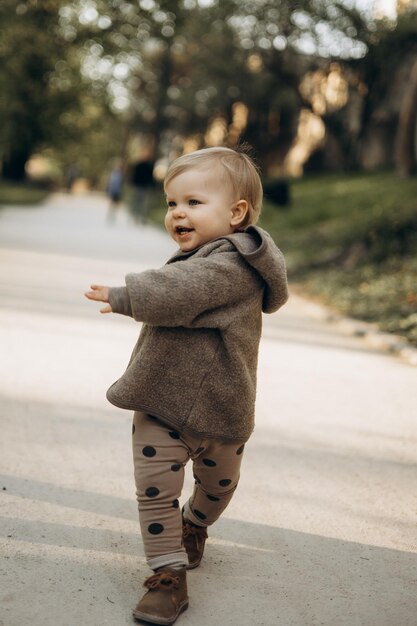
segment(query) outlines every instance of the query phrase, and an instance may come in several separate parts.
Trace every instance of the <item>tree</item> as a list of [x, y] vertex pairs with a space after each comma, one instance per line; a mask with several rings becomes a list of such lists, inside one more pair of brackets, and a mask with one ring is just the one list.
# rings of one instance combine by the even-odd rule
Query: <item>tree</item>
[[416, 137], [417, 117], [417, 12], [410, 10], [400, 14], [395, 24], [380, 23], [369, 45], [368, 53], [356, 66], [360, 77], [366, 88], [361, 125], [361, 140], [365, 151], [370, 134], [375, 135], [382, 125], [384, 131], [381, 142], [390, 158], [389, 165], [394, 165], [401, 176], [408, 176], [415, 172], [417, 160], [417, 141]]
[[25, 176], [25, 165], [32, 152], [50, 135], [50, 131], [56, 124], [56, 119], [61, 113], [65, 98], [62, 91], [58, 93], [58, 101], [54, 107], [50, 106], [52, 94], [54, 90], [51, 80], [56, 63], [61, 59], [64, 53], [64, 42], [60, 41], [58, 30], [58, 18], [59, 2], [52, 0], [39, 1], [30, 0], [24, 4], [11, 0], [6, 0], [0, 7], [0, 29], [2, 33], [0, 43], [0, 80], [1, 88], [0, 111], [2, 122], [0, 130], [0, 157], [3, 164], [2, 169], [4, 177], [21, 181]]
[[[302, 77], [316, 57], [326, 53], [324, 41], [332, 37], [337, 44], [336, 54], [343, 55], [366, 30], [357, 13], [343, 11], [333, 2], [310, 0], [280, 0], [193, 0], [28, 0], [25, 4], [15, 0], [5, 0], [0, 11], [0, 24], [4, 33], [0, 47], [0, 83], [8, 96], [0, 101], [0, 112], [5, 122], [0, 132], [3, 175], [22, 179], [26, 160], [35, 150], [78, 145], [91, 154], [90, 129], [101, 118], [118, 150], [124, 148], [119, 137], [139, 132], [151, 135], [161, 154], [182, 150], [184, 141], [192, 135], [198, 148], [217, 127], [216, 141], [231, 144], [243, 139], [252, 144], [267, 167], [276, 160], [283, 160], [296, 133], [300, 108], [307, 105], [299, 89]], [[103, 160], [112, 141], [104, 142], [104, 132], [93, 135], [105, 148], [102, 152]]]
[[397, 170], [401, 177], [406, 177], [410, 176], [416, 172], [417, 160], [417, 56], [410, 70], [409, 78], [402, 101], [399, 116], [398, 128], [396, 135], [396, 148], [395, 157]]
[[[125, 110], [131, 129], [152, 134], [165, 153], [169, 148], [170, 139], [195, 135], [196, 144], [204, 142], [205, 132], [214, 120], [222, 120], [224, 131], [223, 142], [236, 142], [236, 105], [243, 105], [247, 111], [247, 123], [240, 127], [241, 138], [251, 143], [263, 157], [266, 164], [277, 157], [283, 159], [296, 132], [298, 115], [303, 101], [299, 91], [300, 79], [312, 59], [304, 50], [319, 50], [322, 45], [320, 32], [324, 29], [340, 41], [340, 55], [344, 50], [343, 45], [357, 36], [359, 26], [365, 30], [357, 13], [331, 10], [333, 3], [318, 4], [310, 0], [300, 0], [296, 3], [284, 0], [278, 6], [275, 0], [228, 0], [205, 2], [194, 0], [142, 0], [139, 5], [121, 0], [112, 3], [95, 0], [95, 23], [108, 18], [108, 28], [94, 39], [103, 47], [96, 63], [115, 55], [127, 69], [124, 85], [131, 104]], [[114, 83], [114, 74], [110, 79], [110, 84]]]

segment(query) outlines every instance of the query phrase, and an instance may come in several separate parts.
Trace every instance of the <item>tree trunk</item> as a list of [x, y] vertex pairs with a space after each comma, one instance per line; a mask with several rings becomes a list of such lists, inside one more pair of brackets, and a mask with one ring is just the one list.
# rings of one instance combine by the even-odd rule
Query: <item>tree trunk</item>
[[401, 106], [396, 139], [395, 161], [397, 171], [401, 177], [408, 177], [415, 173], [416, 167], [416, 148], [417, 102], [417, 60], [415, 60], [411, 70], [410, 77], [403, 99]]
[[23, 182], [26, 178], [26, 171], [25, 166], [30, 157], [30, 152], [24, 147], [16, 147], [10, 150], [3, 160], [2, 169], [2, 177], [5, 179], [16, 182]]

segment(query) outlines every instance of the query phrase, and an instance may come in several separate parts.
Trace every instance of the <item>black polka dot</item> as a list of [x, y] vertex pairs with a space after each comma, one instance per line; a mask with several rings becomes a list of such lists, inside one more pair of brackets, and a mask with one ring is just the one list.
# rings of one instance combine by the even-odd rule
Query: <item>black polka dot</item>
[[194, 476], [193, 474], [196, 483], [201, 484], [201, 480], [198, 477], [198, 476], [194, 474]]
[[231, 484], [231, 479], [223, 479], [219, 481], [219, 485], [222, 486], [227, 486]]
[[196, 454], [199, 454], [204, 451], [204, 447], [200, 447], [196, 450]]
[[160, 490], [156, 487], [148, 487], [145, 492], [146, 496], [152, 498], [157, 496], [158, 494], [159, 496]]
[[142, 451], [143, 455], [146, 457], [152, 457], [156, 455], [156, 451], [154, 447], [150, 446], [145, 446]]
[[175, 464], [171, 465], [171, 470], [175, 472], [179, 471], [181, 469], [182, 465], [180, 464]]
[[178, 439], [180, 438], [180, 434], [176, 431], [170, 431], [169, 434], [170, 437], [174, 439]]
[[136, 434], [135, 433], [135, 424], [132, 424], [132, 435]]
[[150, 534], [157, 535], [163, 532], [164, 528], [162, 524], [157, 523], [153, 523], [148, 526], [148, 531]]
[[211, 501], [216, 502], [220, 500], [220, 498], [218, 498], [218, 497], [207, 494], [206, 493], [207, 498]]
[[202, 459], [204, 464], [209, 467], [214, 467], [216, 466], [216, 462], [210, 459], [206, 458], [205, 458], [203, 459]]
[[245, 445], [243, 444], [244, 445], [240, 446], [236, 452], [237, 455], [241, 455], [244, 449]]
[[175, 499], [172, 504], [172, 507], [175, 508], [179, 508], [179, 500], [177, 499]]
[[194, 509], [193, 513], [194, 511], [195, 516], [202, 520], [204, 520], [206, 519], [206, 515], [200, 511], [195, 509]]

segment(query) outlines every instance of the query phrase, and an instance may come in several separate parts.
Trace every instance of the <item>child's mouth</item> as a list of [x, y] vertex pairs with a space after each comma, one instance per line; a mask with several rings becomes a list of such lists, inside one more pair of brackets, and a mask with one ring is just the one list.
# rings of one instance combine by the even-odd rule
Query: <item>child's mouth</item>
[[175, 228], [175, 232], [179, 235], [183, 235], [192, 232], [194, 229], [183, 227], [178, 226]]

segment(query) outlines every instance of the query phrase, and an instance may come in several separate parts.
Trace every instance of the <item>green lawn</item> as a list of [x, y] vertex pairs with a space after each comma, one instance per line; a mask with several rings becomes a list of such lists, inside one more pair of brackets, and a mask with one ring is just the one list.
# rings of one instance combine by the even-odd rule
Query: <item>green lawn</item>
[[260, 224], [269, 230], [286, 256], [290, 277], [302, 285], [305, 290], [343, 313], [364, 320], [378, 323], [381, 329], [403, 335], [417, 346], [417, 178], [401, 180], [391, 173], [379, 173], [309, 178], [293, 182], [291, 187], [292, 203], [288, 210], [278, 208], [266, 203]]
[[3, 181], [0, 181], [0, 206], [5, 205], [22, 205], [37, 204], [46, 198], [49, 192], [47, 190], [28, 184], [17, 184], [7, 183]]

